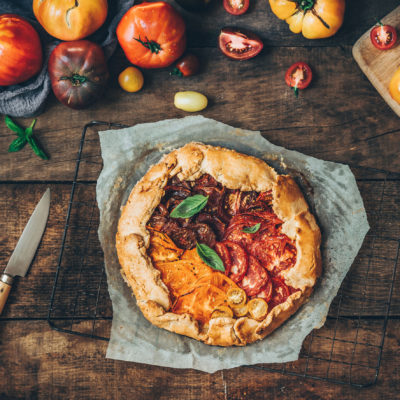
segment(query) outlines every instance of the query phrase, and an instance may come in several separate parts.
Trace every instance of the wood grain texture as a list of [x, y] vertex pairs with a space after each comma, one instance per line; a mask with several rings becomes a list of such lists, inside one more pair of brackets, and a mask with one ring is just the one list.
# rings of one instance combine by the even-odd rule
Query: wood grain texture
[[[388, 89], [391, 78], [395, 72], [400, 66], [400, 47], [398, 44], [392, 49], [385, 51], [377, 50], [372, 44], [370, 38], [370, 29], [361, 36], [361, 37], [355, 44], [353, 48], [353, 55], [362, 70], [376, 89], [396, 114], [400, 117], [400, 104], [395, 101], [391, 96]], [[398, 32], [400, 29], [400, 6], [382, 19], [382, 23], [395, 27]]]
[[[389, 323], [381, 372], [378, 382], [375, 386], [361, 390], [351, 387], [263, 371], [244, 367], [208, 374], [193, 370], [179, 370], [105, 359], [105, 355], [107, 343], [52, 331], [44, 321], [9, 321], [0, 323], [0, 352], [2, 359], [0, 366], [0, 398], [5, 399], [112, 399], [159, 400], [172, 399], [201, 400], [218, 399], [222, 400], [301, 399], [356, 399], [361, 395], [365, 400], [382, 399], [383, 393], [387, 399], [396, 399], [400, 386], [400, 379], [397, 372], [400, 367], [399, 347], [400, 335], [400, 321], [394, 320]], [[309, 371], [321, 375], [325, 374], [327, 365], [311, 362]], [[305, 361], [300, 360], [289, 364], [287, 368], [292, 371], [304, 371]], [[371, 370], [353, 371], [353, 377], [371, 379]], [[339, 369], [332, 363], [330, 369], [330, 377], [338, 377]], [[377, 322], [372, 320], [369, 324], [368, 334], [374, 335]], [[334, 358], [339, 360], [346, 348], [340, 347], [334, 353]], [[351, 324], [342, 328], [350, 334], [355, 332]], [[319, 347], [321, 352], [328, 351], [316, 341], [315, 345]]]

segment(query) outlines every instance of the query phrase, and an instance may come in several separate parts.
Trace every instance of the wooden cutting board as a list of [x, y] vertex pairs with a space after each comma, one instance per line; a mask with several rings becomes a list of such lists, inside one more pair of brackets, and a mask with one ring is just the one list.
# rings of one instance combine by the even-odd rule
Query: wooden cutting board
[[398, 35], [398, 41], [394, 48], [384, 51], [376, 49], [371, 42], [369, 29], [355, 44], [352, 51], [354, 57], [361, 69], [384, 99], [397, 115], [400, 116], [400, 104], [393, 100], [389, 93], [388, 88], [391, 78], [396, 70], [400, 67], [400, 6], [393, 11], [381, 20], [383, 24], [387, 24], [396, 28]]

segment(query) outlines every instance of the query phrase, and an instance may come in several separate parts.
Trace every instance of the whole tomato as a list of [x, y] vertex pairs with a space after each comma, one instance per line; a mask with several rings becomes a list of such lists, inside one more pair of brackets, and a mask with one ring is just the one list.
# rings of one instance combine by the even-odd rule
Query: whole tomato
[[97, 100], [103, 92], [109, 76], [106, 60], [102, 48], [98, 45], [87, 40], [64, 42], [58, 45], [52, 53], [49, 60], [48, 67], [50, 77], [53, 91], [58, 100], [66, 106], [76, 109], [81, 109], [86, 107]]
[[37, 32], [28, 21], [23, 18], [13, 14], [4, 14], [0, 16], [0, 86], [5, 86], [17, 84], [25, 81], [37, 74], [40, 70], [42, 65], [42, 46]]
[[33, 10], [36, 17], [39, 22], [48, 33], [58, 39], [66, 41], [70, 41], [82, 39], [90, 35], [103, 25], [108, 13], [108, 5], [107, 0], [45, 0], [33, 0]]
[[162, 1], [152, 3], [146, 2], [132, 7], [122, 18], [117, 28], [117, 34], [118, 40], [126, 56], [131, 63], [143, 68], [161, 68], [169, 66], [182, 55], [186, 47], [186, 34], [185, 24], [182, 18], [174, 8], [169, 4]]

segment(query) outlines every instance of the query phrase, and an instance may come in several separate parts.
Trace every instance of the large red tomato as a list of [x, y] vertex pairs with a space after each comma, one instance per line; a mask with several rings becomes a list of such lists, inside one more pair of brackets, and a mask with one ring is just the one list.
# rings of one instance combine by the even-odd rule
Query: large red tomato
[[28, 21], [17, 15], [11, 14], [4, 14], [0, 16], [0, 86], [5, 86], [17, 84], [25, 81], [37, 74], [40, 70], [42, 65], [42, 46], [37, 32]]
[[106, 60], [102, 48], [97, 44], [84, 39], [80, 41], [61, 42], [53, 51], [49, 59], [48, 68], [53, 91], [59, 101], [69, 107], [76, 109], [82, 109], [99, 99], [104, 91], [109, 75]]
[[186, 47], [186, 41], [185, 24], [182, 18], [174, 8], [169, 4], [162, 1], [152, 3], [146, 2], [132, 7], [122, 18], [117, 28], [117, 34], [118, 40], [128, 59], [131, 63], [143, 68], [161, 68], [169, 66], [182, 55]]

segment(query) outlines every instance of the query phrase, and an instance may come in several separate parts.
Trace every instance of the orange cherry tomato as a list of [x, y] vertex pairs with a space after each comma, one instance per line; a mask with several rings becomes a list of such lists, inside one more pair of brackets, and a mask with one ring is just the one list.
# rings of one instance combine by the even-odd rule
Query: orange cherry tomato
[[144, 82], [144, 78], [142, 72], [137, 68], [132, 66], [127, 68], [119, 74], [118, 80], [120, 87], [124, 90], [128, 92], [136, 92], [140, 90], [143, 86]]

